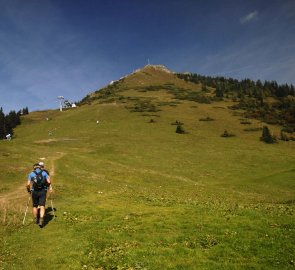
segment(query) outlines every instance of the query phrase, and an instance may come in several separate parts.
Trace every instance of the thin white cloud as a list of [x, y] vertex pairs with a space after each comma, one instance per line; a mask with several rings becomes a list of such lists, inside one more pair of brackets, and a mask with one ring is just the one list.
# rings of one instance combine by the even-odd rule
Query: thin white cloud
[[294, 75], [295, 73], [295, 61], [294, 48], [293, 44], [282, 44], [278, 47], [276, 43], [271, 43], [270, 40], [274, 37], [257, 37], [250, 41], [245, 42], [244, 40], [237, 41], [230, 46], [222, 49], [218, 52], [199, 59], [198, 60], [197, 72], [204, 75], [221, 76], [226, 76], [239, 79], [249, 78], [256, 81], [257, 79], [270, 81], [275, 80], [280, 84], [286, 83], [295, 85]]
[[255, 19], [258, 15], [258, 11], [256, 10], [248, 14], [240, 19], [240, 22], [243, 24], [247, 23]]

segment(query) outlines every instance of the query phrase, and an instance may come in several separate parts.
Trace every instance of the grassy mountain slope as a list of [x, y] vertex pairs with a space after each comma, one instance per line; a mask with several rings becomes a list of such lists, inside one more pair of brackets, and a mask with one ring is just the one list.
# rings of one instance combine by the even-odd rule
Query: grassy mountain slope
[[[294, 187], [294, 142], [286, 142], [270, 145], [260, 142], [261, 131], [245, 132], [244, 128], [260, 128], [264, 124], [253, 119], [250, 125], [244, 126], [238, 111], [234, 113], [226, 108], [233, 102], [225, 101], [208, 104], [201, 104], [185, 99], [174, 99], [180, 95], [200, 92], [202, 86], [184, 82], [162, 68], [149, 66], [85, 98], [80, 107], [62, 112], [56, 111], [34, 112], [24, 117], [23, 124], [15, 130], [16, 138], [10, 142], [0, 141], [0, 183], [1, 242], [0, 251], [0, 269], [294, 269]], [[32, 215], [28, 214], [25, 226], [21, 225], [28, 198], [24, 186], [28, 174], [33, 163], [43, 158], [52, 176], [55, 192], [48, 200], [47, 225], [41, 230], [32, 223]], [[176, 120], [183, 123], [186, 134], [176, 134]], [[236, 137], [224, 138], [220, 136], [226, 129]], [[277, 133], [281, 127], [271, 126], [271, 131]], [[208, 117], [215, 121], [199, 121]], [[51, 202], [56, 210], [54, 219]], [[212, 95], [210, 91], [205, 95]]]

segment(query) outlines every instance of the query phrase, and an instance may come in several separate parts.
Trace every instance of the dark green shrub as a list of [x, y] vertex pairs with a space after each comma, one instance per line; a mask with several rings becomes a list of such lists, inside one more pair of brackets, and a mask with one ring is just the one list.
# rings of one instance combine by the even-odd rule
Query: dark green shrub
[[295, 131], [294, 128], [290, 127], [286, 127], [281, 130], [283, 132], [289, 133], [293, 133]]
[[249, 121], [241, 121], [240, 124], [248, 125], [253, 124]]
[[181, 103], [180, 102], [160, 102], [159, 101], [158, 106], [178, 106], [176, 105]]
[[260, 140], [265, 142], [266, 143], [271, 144], [276, 143], [276, 141], [275, 137], [271, 135], [268, 127], [266, 126], [264, 126], [262, 132], [262, 137], [261, 135]]
[[226, 129], [223, 134], [222, 133], [221, 137], [233, 137], [236, 135], [229, 133]]
[[214, 121], [215, 119], [208, 117], [204, 118], [200, 118], [199, 121]]
[[156, 106], [149, 101], [141, 101], [137, 103], [131, 108], [131, 110], [129, 111], [134, 112], [155, 112], [160, 111]]
[[[202, 96], [198, 96], [196, 97], [191, 101], [195, 101], [199, 103], [207, 104], [211, 104], [211, 102], [210, 97], [204, 96], [200, 95]], [[190, 100], [189, 98], [188, 100]]]
[[263, 129], [260, 127], [255, 127], [251, 128], [247, 128], [243, 130], [245, 131], [250, 132], [260, 131]]
[[177, 125], [176, 132], [176, 133], [180, 134], [184, 134], [185, 132], [182, 126], [183, 125]]
[[155, 117], [160, 117], [160, 115], [155, 114], [151, 114], [145, 113], [140, 115], [143, 115], [141, 116]]

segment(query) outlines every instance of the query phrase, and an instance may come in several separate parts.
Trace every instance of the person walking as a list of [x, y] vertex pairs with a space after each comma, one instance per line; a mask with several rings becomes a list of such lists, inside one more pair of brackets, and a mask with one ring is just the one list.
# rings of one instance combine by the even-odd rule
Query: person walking
[[[45, 170], [44, 162], [40, 161], [42, 162], [39, 162], [40, 167], [42, 171], [45, 171], [48, 175], [49, 176], [50, 176], [49, 172], [46, 168]], [[52, 197], [50, 201], [51, 203], [51, 209], [53, 213], [53, 217], [55, 217], [54, 209], [52, 201]], [[49, 190], [51, 194], [52, 191], [52, 178], [50, 178], [51, 185], [50, 183]], [[46, 198], [49, 199], [49, 196]]]
[[50, 175], [48, 171], [48, 170], [45, 169], [44, 162], [40, 161], [42, 162], [39, 162], [40, 167], [42, 171], [45, 171], [48, 175], [49, 176]]
[[[48, 176], [50, 176], [49, 172], [46, 168], [45, 170], [44, 162], [39, 162], [40, 168], [41, 170], [46, 172]], [[49, 186], [49, 189], [52, 193], [52, 180], [50, 177], [50, 185], [47, 184], [46, 187], [46, 189], [47, 191]]]
[[[47, 188], [49, 185], [49, 191], [52, 192], [51, 182], [49, 176], [45, 171], [41, 170], [41, 166], [37, 163], [33, 165], [33, 171], [28, 175], [28, 179], [26, 187], [28, 192], [31, 193], [32, 197], [33, 207], [33, 211], [34, 223], [39, 225], [41, 229], [44, 225], [44, 220], [45, 210], [46, 198]], [[40, 215], [38, 218], [38, 209], [40, 211]]]

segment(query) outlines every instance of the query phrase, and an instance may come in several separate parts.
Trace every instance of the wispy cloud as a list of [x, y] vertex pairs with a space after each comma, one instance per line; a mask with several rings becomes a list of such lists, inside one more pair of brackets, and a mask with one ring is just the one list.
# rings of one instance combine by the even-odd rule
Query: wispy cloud
[[243, 24], [247, 23], [253, 20], [258, 16], [259, 12], [256, 10], [248, 14], [240, 19], [240, 22]]
[[210, 54], [203, 58], [199, 58], [198, 73], [207, 75], [232, 77], [238, 79], [249, 78], [255, 80], [275, 80], [279, 83], [295, 84], [294, 76], [295, 70], [294, 46], [291, 44], [283, 44], [278, 48], [277, 44], [269, 42], [271, 37], [257, 37], [247, 42], [243, 39], [226, 48], [221, 49], [220, 51], [214, 54]]

